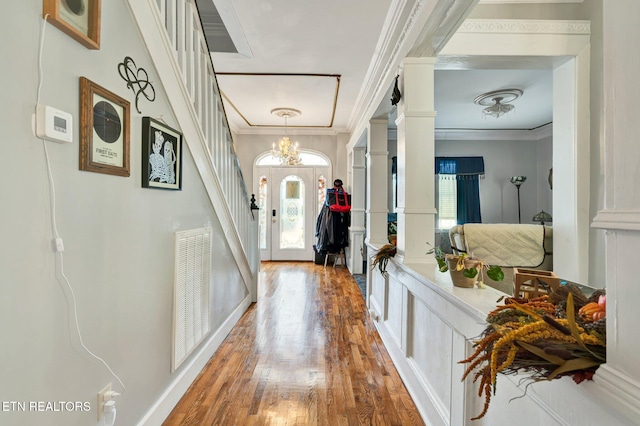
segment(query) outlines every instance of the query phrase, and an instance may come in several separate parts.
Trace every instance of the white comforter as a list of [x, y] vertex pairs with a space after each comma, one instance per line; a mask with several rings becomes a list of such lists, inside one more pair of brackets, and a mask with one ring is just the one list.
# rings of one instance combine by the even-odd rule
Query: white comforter
[[536, 267], [542, 264], [545, 256], [544, 240], [545, 227], [540, 225], [518, 224], [464, 224], [463, 231], [465, 244], [468, 254], [481, 258], [488, 264], [506, 267]]

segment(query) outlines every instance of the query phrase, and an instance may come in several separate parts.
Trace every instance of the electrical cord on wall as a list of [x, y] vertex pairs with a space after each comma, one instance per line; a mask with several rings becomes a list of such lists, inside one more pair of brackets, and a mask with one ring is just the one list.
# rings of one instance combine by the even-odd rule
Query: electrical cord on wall
[[[56, 195], [55, 184], [52, 172], [47, 146], [45, 139], [40, 139], [42, 142], [45, 156], [50, 194], [51, 216], [52, 228], [54, 236], [54, 245], [59, 256], [60, 274], [71, 295], [76, 330], [81, 346], [85, 351], [104, 365], [111, 374], [120, 384], [122, 388], [122, 395], [126, 389], [123, 382], [115, 373], [106, 361], [91, 351], [84, 343], [79, 325], [77, 309], [77, 303], [75, 293], [67, 277], [64, 272], [64, 265], [63, 246], [62, 239], [58, 233], [56, 215]], [[46, 25], [49, 16], [47, 13], [44, 18], [41, 34], [38, 56], [38, 83], [36, 105], [36, 109], [40, 102], [40, 94], [43, 82], [42, 54], [43, 50]]]
[[117, 415], [117, 411], [115, 405], [115, 401], [111, 400], [105, 403], [103, 418], [103, 426], [114, 426]]

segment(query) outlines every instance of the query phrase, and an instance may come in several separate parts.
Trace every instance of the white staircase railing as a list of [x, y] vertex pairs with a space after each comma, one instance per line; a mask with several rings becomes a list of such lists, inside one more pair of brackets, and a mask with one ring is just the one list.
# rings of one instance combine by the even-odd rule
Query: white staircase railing
[[128, 0], [131, 9], [167, 94], [187, 144], [193, 155], [237, 263], [246, 284], [250, 287], [256, 276], [256, 242], [252, 234], [256, 230], [244, 181], [227, 121], [209, 51], [194, 0]]

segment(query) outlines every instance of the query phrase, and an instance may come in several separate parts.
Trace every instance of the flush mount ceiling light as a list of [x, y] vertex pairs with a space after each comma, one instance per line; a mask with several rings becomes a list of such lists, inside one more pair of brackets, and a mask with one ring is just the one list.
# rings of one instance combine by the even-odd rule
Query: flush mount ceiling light
[[285, 135], [278, 142], [278, 149], [276, 149], [276, 144], [272, 143], [272, 156], [279, 159], [281, 165], [301, 165], [301, 159], [299, 155], [298, 146], [297, 142], [292, 142], [286, 134], [287, 124], [287, 119], [301, 115], [301, 111], [290, 108], [276, 108], [271, 110], [271, 113], [285, 119]]
[[478, 96], [474, 99], [474, 103], [483, 106], [488, 106], [483, 110], [483, 114], [497, 118], [512, 111], [515, 107], [509, 103], [522, 96], [523, 91], [518, 89], [502, 89], [504, 90], [499, 90], [488, 92]]

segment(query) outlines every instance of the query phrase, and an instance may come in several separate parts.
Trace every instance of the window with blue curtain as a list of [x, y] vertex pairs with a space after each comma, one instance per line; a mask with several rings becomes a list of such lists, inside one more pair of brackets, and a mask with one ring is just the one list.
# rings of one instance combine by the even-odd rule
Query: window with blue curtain
[[480, 177], [484, 175], [484, 164], [483, 157], [436, 157], [435, 162], [435, 170], [437, 175], [449, 176], [456, 181], [456, 221], [458, 224], [471, 223], [482, 223], [480, 207], [479, 184]]

